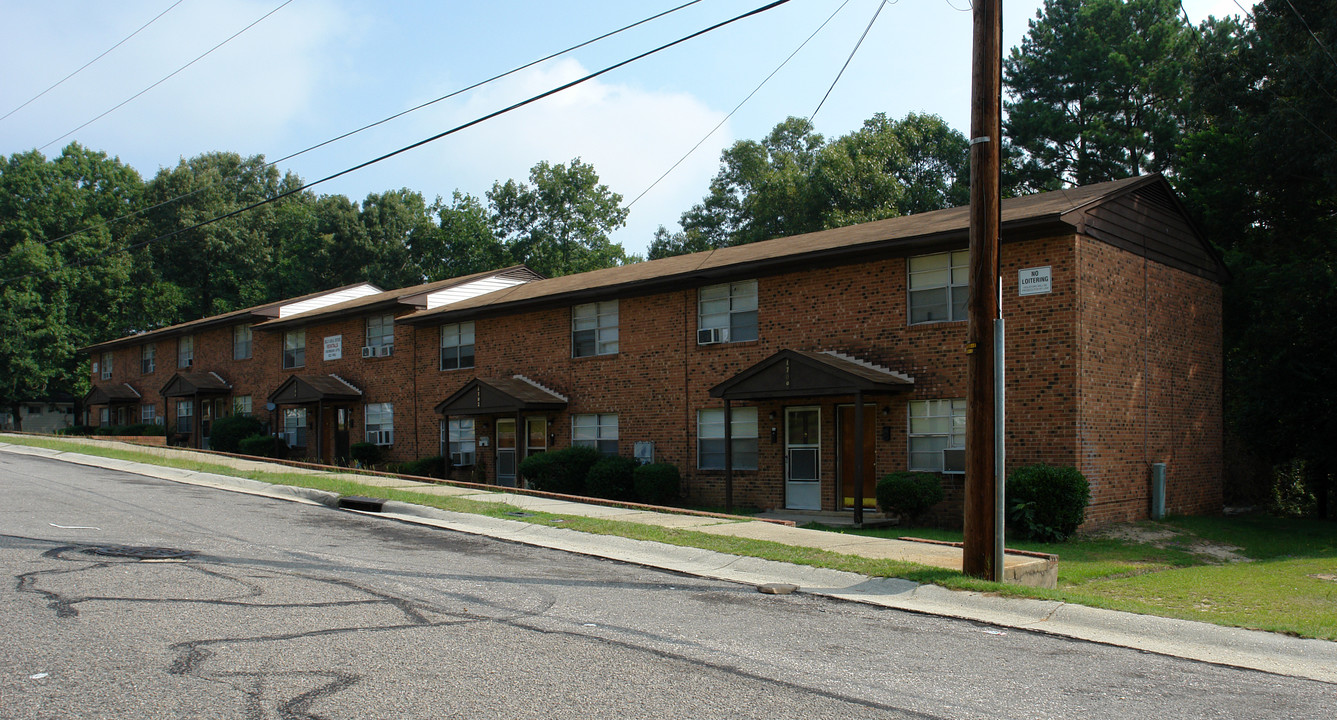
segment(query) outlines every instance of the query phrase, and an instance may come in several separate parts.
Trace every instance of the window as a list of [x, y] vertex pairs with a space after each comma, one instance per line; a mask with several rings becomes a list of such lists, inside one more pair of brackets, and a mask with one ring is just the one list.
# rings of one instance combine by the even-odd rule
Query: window
[[283, 431], [281, 435], [289, 447], [305, 447], [307, 443], [307, 413], [305, 408], [288, 408], [283, 411]]
[[475, 333], [475, 326], [473, 322], [466, 322], [454, 324], [442, 325], [441, 330], [440, 363], [440, 370], [448, 370], [474, 367]]
[[365, 405], [365, 430], [366, 442], [383, 446], [393, 444], [393, 403], [373, 403]]
[[616, 455], [618, 451], [618, 414], [578, 414], [572, 417], [572, 446], [584, 446], [596, 448], [603, 454]]
[[962, 450], [965, 446], [965, 417], [966, 403], [964, 399], [913, 401], [909, 403], [909, 470], [940, 472], [960, 472], [956, 470], [944, 470], [944, 450]]
[[252, 413], [252, 395], [245, 395], [243, 396], [237, 396], [233, 398], [232, 407], [232, 414], [238, 416], [250, 416]]
[[155, 371], [156, 363], [156, 344], [149, 343], [141, 346], [141, 370], [142, 374], [150, 374]]
[[108, 425], [110, 417], [109, 408], [104, 407], [100, 409], [99, 416], [99, 425], [104, 426]]
[[176, 429], [178, 433], [189, 434], [193, 431], [193, 426], [194, 406], [192, 400], [178, 400], [176, 403]]
[[141, 405], [141, 416], [140, 421], [144, 424], [152, 424], [156, 423], [156, 406], [151, 404]]
[[[731, 435], [733, 455], [733, 468], [743, 470], [756, 470], [758, 461], [758, 430], [757, 409], [753, 407], [740, 407], [732, 409], [731, 426]], [[698, 469], [725, 469], [724, 409], [703, 409], [698, 412]]]
[[758, 300], [757, 281], [751, 280], [703, 287], [699, 290], [698, 317], [698, 344], [704, 344], [758, 340], [757, 314]]
[[475, 462], [475, 426], [473, 418], [453, 418], [444, 422], [446, 433], [446, 446], [443, 450], [443, 454], [448, 454], [452, 466], [457, 467], [472, 466]]
[[366, 318], [366, 346], [373, 348], [391, 348], [377, 353], [383, 356], [391, 353], [394, 345], [394, 314], [386, 314]]
[[614, 300], [577, 306], [572, 307], [572, 335], [573, 357], [584, 357], [597, 355], [614, 354], [618, 353], [618, 301]]
[[101, 372], [100, 379], [107, 380], [111, 379], [113, 372], [113, 359], [114, 355], [111, 351], [102, 353]]
[[194, 349], [193, 336], [186, 335], [178, 339], [178, 368], [188, 368], [193, 366]]
[[252, 355], [252, 326], [249, 324], [239, 325], [234, 327], [233, 338], [233, 356], [235, 360], [251, 359]]
[[908, 299], [911, 324], [950, 321], [963, 321], [967, 319], [967, 309], [969, 262], [969, 251], [955, 251], [909, 258]]
[[303, 367], [305, 363], [305, 330], [285, 331], [284, 336], [283, 369]]

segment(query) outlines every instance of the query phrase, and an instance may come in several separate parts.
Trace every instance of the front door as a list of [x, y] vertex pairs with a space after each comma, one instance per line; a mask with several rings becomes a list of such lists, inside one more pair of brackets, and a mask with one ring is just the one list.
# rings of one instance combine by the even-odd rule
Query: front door
[[547, 450], [547, 419], [543, 417], [529, 417], [525, 419], [526, 429], [526, 442], [524, 450], [525, 458]]
[[211, 428], [213, 417], [213, 403], [208, 400], [203, 400], [198, 403], [200, 411], [200, 439], [198, 447], [206, 450], [210, 449], [210, 440]]
[[851, 405], [838, 407], [838, 424], [837, 428], [839, 453], [837, 460], [841, 492], [843, 499], [843, 508], [852, 509], [855, 504], [855, 452], [863, 452], [863, 507], [873, 509], [876, 505], [876, 482], [874, 465], [875, 455], [874, 439], [875, 435], [876, 407], [872, 405], [864, 405], [863, 432], [862, 442], [857, 442], [854, 430], [855, 408]]
[[786, 440], [785, 453], [786, 489], [786, 508], [797, 510], [821, 510], [820, 457], [820, 409], [816, 407], [786, 408]]
[[496, 462], [497, 484], [506, 487], [516, 487], [516, 420], [512, 418], [497, 419], [496, 426]]
[[349, 438], [350, 412], [349, 408], [340, 407], [335, 409], [334, 448], [336, 462], [347, 459], [349, 455]]

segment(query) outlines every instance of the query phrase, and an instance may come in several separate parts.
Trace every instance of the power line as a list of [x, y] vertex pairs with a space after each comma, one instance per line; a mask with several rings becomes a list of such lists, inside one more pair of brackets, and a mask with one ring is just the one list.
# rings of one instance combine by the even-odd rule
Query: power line
[[184, 0], [177, 1], [136, 30], [112, 46], [60, 80], [40, 92], [28, 100], [1, 116], [0, 121], [4, 120], [70, 79], [134, 37], [140, 32], [183, 2]]
[[879, 15], [881, 11], [887, 4], [887, 0], [882, 0], [869, 23], [845, 62], [820, 102], [817, 107], [809, 117], [810, 122], [814, 120], [816, 116], [840, 79], [865, 39]]
[[[770, 3], [657, 47], [506, 107], [411, 144], [314, 181], [299, 186], [244, 207], [174, 231], [138, 242], [116, 250], [105, 252], [77, 263], [72, 263], [66, 267], [81, 266], [89, 262], [143, 247], [234, 217], [391, 158], [554, 95], [637, 61], [741, 20], [764, 13], [791, 1], [775, 0]], [[4, 284], [35, 275], [29, 273], [5, 279]]]
[[708, 139], [716, 132], [746, 103], [784, 67], [848, 4], [849, 0], [845, 0], [838, 8], [744, 98], [711, 130], [676, 162], [630, 202], [626, 205], [626, 209], [630, 209], [636, 202], [647, 194], [701, 146]]
[[281, 4], [204, 53], [134, 95], [79, 126], [42, 146], [38, 149], [43, 150], [75, 133], [141, 96], [171, 78], [183, 71], [264, 20], [292, 2], [294, 0], [285, 0]]
[[1316, 44], [1333, 63], [1337, 68], [1337, 60], [1324, 44], [1320, 40], [1317, 35], [1311, 28], [1308, 23], [1291, 1], [1292, 0], [1286, 0], [1288, 6], [1289, 6]]
[[[496, 75], [417, 106], [339, 135], [278, 159], [266, 163], [264, 167], [270, 167], [390, 121], [524, 70], [533, 66], [579, 49], [703, 1], [690, 0], [688, 2], [559, 51]], [[107, 226], [145, 214], [188, 198], [216, 186], [216, 184], [209, 184], [192, 191], [106, 221]], [[95, 226], [88, 226], [42, 242], [43, 245], [49, 245], [92, 230]]]

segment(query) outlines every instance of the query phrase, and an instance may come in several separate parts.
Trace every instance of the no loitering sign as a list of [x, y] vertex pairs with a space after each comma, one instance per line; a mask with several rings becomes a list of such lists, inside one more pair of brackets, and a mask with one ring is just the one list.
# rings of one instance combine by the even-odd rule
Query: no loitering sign
[[1050, 266], [1028, 268], [1019, 270], [1019, 295], [1024, 296], [1050, 293], [1052, 289], [1051, 270]]

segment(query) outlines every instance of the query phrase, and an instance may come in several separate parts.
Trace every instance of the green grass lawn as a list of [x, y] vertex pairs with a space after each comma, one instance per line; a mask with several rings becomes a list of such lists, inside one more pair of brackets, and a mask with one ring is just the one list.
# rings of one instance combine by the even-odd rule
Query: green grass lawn
[[[1058, 589], [1046, 590], [975, 580], [953, 571], [894, 561], [868, 559], [781, 544], [592, 518], [533, 513], [518, 517], [514, 506], [374, 486], [317, 475], [288, 472], [244, 472], [218, 463], [155, 456], [141, 451], [30, 437], [6, 437], [4, 441], [248, 478], [267, 482], [403, 501], [455, 511], [679, 545], [883, 577], [898, 577], [948, 588], [1043, 599], [1337, 640], [1337, 523], [1253, 515], [1230, 517], [1181, 517], [1123, 525], [1056, 544], [1007, 541], [1007, 547], [1059, 555]], [[872, 530], [818, 529], [884, 537], [909, 536], [959, 542], [962, 533], [930, 528], [897, 528]], [[1226, 549], [1241, 559], [1235, 562], [1221, 559]]]

